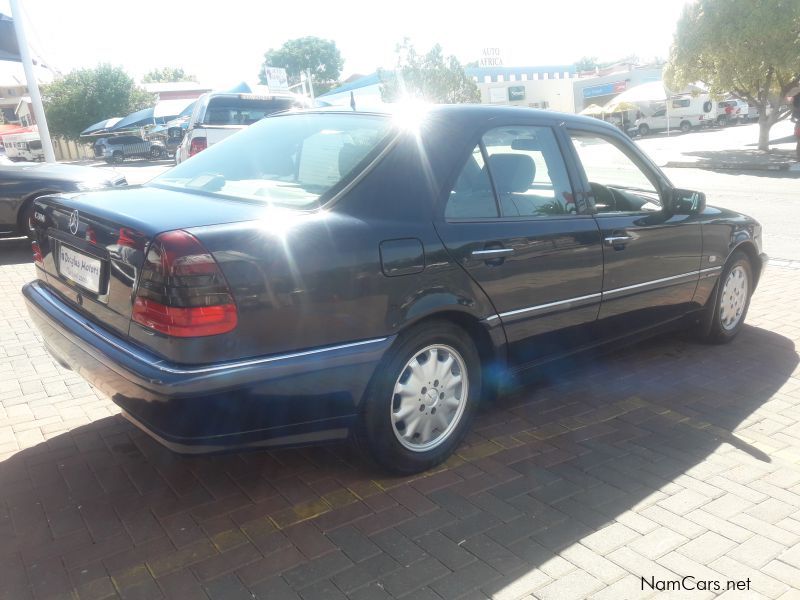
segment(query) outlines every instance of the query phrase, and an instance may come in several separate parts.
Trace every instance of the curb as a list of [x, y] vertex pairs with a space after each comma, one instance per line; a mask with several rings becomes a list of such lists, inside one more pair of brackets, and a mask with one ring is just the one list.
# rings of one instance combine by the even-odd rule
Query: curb
[[[710, 169], [728, 170], [749, 171], [793, 172], [797, 170], [792, 168], [796, 163], [792, 162], [774, 163], [770, 164], [758, 163], [742, 163], [691, 161], [670, 161], [663, 165], [666, 168], [687, 168]], [[800, 176], [800, 171], [797, 175]]]

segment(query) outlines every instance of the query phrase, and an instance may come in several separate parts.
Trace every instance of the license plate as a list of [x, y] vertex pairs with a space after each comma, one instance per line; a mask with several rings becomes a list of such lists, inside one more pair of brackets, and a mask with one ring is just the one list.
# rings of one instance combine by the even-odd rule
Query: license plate
[[72, 249], [62, 244], [59, 244], [59, 272], [68, 279], [77, 284], [95, 293], [99, 293], [100, 289], [101, 269], [102, 261]]

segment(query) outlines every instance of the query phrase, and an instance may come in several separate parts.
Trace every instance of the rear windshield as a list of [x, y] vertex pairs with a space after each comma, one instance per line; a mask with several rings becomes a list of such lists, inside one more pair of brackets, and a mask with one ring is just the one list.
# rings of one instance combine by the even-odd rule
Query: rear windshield
[[210, 98], [202, 124], [213, 125], [250, 125], [271, 114], [289, 109], [298, 105], [290, 98], [283, 98], [265, 99], [219, 96]]
[[152, 180], [153, 185], [230, 197], [244, 198], [301, 210], [313, 209], [323, 204], [340, 190], [368, 164], [390, 141], [393, 121], [384, 116], [360, 114], [325, 114], [301, 113], [268, 118], [209, 148]]

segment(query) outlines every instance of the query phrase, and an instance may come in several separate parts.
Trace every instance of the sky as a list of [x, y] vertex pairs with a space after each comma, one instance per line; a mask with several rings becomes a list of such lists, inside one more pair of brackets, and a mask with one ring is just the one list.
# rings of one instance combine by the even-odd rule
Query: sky
[[[404, 0], [400, 2], [366, 2], [357, 0], [286, 2], [268, 2], [256, 0], [142, 0], [122, 2], [115, 0], [20, 0], [27, 17], [29, 43], [40, 56], [63, 73], [104, 62], [124, 67], [137, 80], [150, 69], [166, 66], [182, 67], [202, 83], [215, 88], [228, 87], [240, 81], [255, 82], [266, 51], [294, 38], [311, 35], [335, 40], [345, 61], [342, 75], [369, 74], [379, 67], [391, 68], [396, 62], [395, 46], [408, 36], [417, 49], [426, 50], [436, 43], [465, 63], [479, 58], [484, 48], [499, 48], [504, 66], [571, 65], [583, 56], [597, 56], [602, 63], [633, 54], [644, 60], [667, 58], [676, 23], [687, 0], [530, 0], [524, 1], [494, 0]], [[0, 0], [0, 11], [10, 15], [8, 0]]]

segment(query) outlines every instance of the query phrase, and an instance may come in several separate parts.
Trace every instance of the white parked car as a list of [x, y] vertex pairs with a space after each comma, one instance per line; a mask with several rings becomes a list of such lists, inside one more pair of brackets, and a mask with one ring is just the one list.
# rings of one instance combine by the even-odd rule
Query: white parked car
[[[654, 132], [666, 131], [668, 121], [665, 108], [657, 111], [650, 116], [644, 116], [637, 119], [628, 132], [644, 136]], [[702, 126], [706, 116], [699, 114], [694, 115], [676, 114], [669, 114], [669, 130], [674, 131], [681, 131], [685, 133], [691, 131], [693, 128]]]
[[274, 94], [234, 93], [210, 92], [202, 96], [197, 100], [189, 122], [187, 131], [175, 154], [176, 165], [216, 143], [271, 114], [294, 108], [304, 107], [308, 103], [305, 99], [290, 93]]

